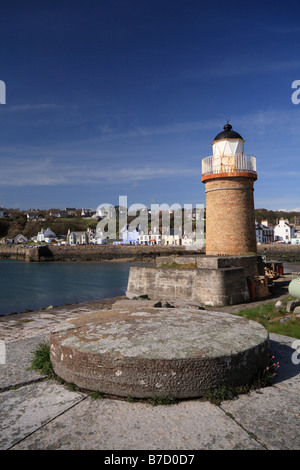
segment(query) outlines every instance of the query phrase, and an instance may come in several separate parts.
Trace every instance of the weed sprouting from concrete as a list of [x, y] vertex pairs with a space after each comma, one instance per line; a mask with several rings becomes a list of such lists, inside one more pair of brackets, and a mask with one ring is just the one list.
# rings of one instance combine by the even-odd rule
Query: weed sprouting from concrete
[[93, 391], [90, 395], [91, 398], [94, 399], [104, 399], [105, 397], [105, 395], [99, 391]]
[[49, 378], [53, 378], [56, 376], [55, 375], [50, 358], [50, 345], [46, 343], [40, 343], [34, 353], [31, 363], [31, 369], [34, 370], [38, 371]]
[[178, 403], [178, 402], [175, 398], [170, 396], [166, 396], [158, 397], [155, 396], [148, 399], [148, 403], [152, 404], [153, 406], [166, 405], [173, 405]]

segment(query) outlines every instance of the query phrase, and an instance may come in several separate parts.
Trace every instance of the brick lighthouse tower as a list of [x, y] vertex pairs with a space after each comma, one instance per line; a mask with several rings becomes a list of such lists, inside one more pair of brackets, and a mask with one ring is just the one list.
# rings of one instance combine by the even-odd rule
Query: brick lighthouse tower
[[244, 140], [238, 132], [232, 131], [232, 127], [228, 122], [222, 131], [215, 138], [212, 144], [213, 150], [213, 155], [202, 160], [202, 181], [205, 185], [206, 191], [206, 254], [219, 256], [228, 255], [245, 255], [257, 253], [255, 226], [254, 205], [254, 182], [257, 178], [256, 165], [256, 157], [244, 153]]

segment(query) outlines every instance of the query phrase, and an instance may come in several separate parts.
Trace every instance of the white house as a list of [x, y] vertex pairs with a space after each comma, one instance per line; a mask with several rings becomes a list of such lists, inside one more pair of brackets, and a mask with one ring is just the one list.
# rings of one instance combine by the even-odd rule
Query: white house
[[130, 231], [130, 227], [127, 225], [121, 229], [122, 237], [122, 242], [123, 244], [136, 245], [139, 243], [139, 227], [133, 228]]
[[58, 240], [55, 233], [48, 228], [45, 230], [46, 229], [41, 229], [41, 230], [37, 235], [37, 242], [43, 242], [50, 243]]
[[45, 221], [45, 218], [43, 213], [41, 213], [37, 210], [32, 210], [28, 212], [27, 213], [27, 220], [41, 221]]
[[81, 213], [81, 217], [85, 217], [89, 218], [92, 217], [93, 213], [92, 209], [82, 209]]
[[169, 232], [169, 233], [162, 234], [162, 244], [165, 245], [181, 245], [182, 243], [182, 234], [178, 231], [171, 228]]
[[288, 221], [281, 218], [279, 222], [274, 228], [274, 237], [275, 241], [280, 241], [286, 243], [290, 243], [292, 238], [294, 235], [294, 227], [289, 224]]
[[89, 244], [89, 232], [81, 231], [75, 231], [71, 232], [69, 228], [67, 236], [67, 244], [72, 245], [84, 245]]
[[89, 229], [89, 243], [91, 244], [102, 245], [107, 244], [107, 237], [101, 232], [102, 231]]
[[294, 235], [291, 239], [291, 244], [296, 245], [300, 245], [300, 231], [295, 231]]
[[162, 243], [162, 237], [160, 232], [158, 228], [154, 228], [153, 231], [146, 232], [145, 230], [141, 230], [139, 236], [139, 244], [144, 245], [161, 245]]
[[201, 248], [204, 246], [204, 236], [203, 234], [199, 234], [199, 238], [197, 238], [197, 236], [196, 232], [193, 232], [193, 234], [184, 234], [181, 240], [181, 244], [184, 246], [191, 246]]

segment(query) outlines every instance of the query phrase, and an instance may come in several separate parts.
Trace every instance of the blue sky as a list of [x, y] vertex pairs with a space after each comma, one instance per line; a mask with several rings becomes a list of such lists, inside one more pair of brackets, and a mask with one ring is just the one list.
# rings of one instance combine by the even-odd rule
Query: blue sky
[[300, 79], [300, 1], [268, 1], [132, 0], [35, 0], [10, 0], [1, 4], [0, 27], [1, 60], [0, 77], [6, 84], [6, 104], [0, 104], [0, 162], [1, 168], [0, 205], [9, 208], [94, 208], [103, 203], [118, 204], [119, 195], [127, 195], [128, 205], [135, 204], [205, 204], [205, 189], [201, 181], [201, 159], [212, 154], [211, 142], [229, 118], [233, 128], [245, 138], [245, 152], [257, 156], [258, 179], [255, 185], [255, 208], [300, 210], [300, 105], [292, 104], [292, 82]]

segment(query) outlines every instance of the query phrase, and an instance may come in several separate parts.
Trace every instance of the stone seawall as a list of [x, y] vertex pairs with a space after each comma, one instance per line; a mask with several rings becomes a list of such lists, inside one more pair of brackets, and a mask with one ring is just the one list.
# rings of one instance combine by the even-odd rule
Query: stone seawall
[[94, 245], [78, 246], [50, 246], [44, 246], [27, 248], [15, 247], [0, 247], [0, 259], [23, 259], [28, 262], [49, 261], [75, 261], [73, 262], [84, 261], [142, 261], [155, 260], [156, 257], [172, 255], [186, 255], [201, 254], [200, 250], [187, 250], [183, 247], [153, 246], [140, 246], [103, 245], [99, 246]]
[[[27, 261], [92, 261], [132, 260], [143, 260], [141, 261], [154, 260], [156, 257], [174, 255], [180, 255], [191, 256], [205, 253], [201, 250], [187, 250], [183, 247], [157, 246], [134, 246], [104, 245], [98, 246], [89, 245], [87, 246], [44, 246], [40, 247], [24, 248], [16, 246], [6, 246], [0, 247], [0, 259], [23, 259]], [[269, 245], [258, 245], [257, 250], [258, 254], [262, 255], [266, 255], [268, 260], [289, 261], [300, 261], [300, 245], [271, 244]]]
[[0, 259], [25, 259], [27, 249], [15, 246], [6, 246], [4, 247], [0, 247]]
[[[39, 259], [42, 260], [67, 261], [111, 261], [115, 260], [134, 261], [142, 261], [153, 260], [159, 256], [164, 256], [170, 254], [186, 255], [191, 253], [190, 251], [186, 251], [184, 247], [172, 248], [174, 247], [154, 246], [140, 246], [103, 245], [99, 246], [93, 245], [88, 245], [86, 246], [55, 246], [41, 247], [39, 251]], [[196, 249], [194, 253], [200, 253]]]

